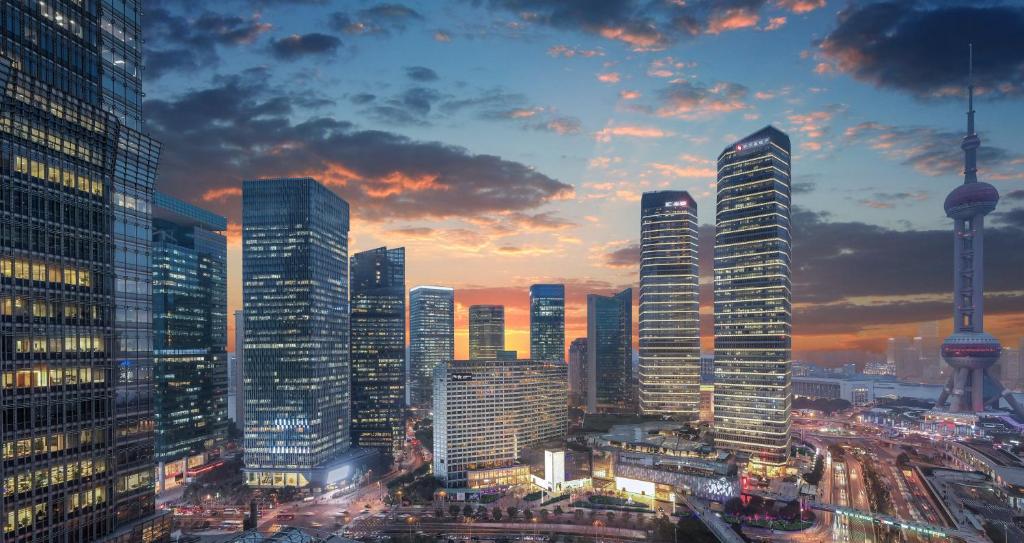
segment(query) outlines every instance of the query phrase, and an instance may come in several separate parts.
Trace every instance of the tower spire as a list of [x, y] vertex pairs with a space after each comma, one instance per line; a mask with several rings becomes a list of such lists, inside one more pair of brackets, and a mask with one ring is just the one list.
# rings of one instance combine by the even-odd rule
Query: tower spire
[[974, 87], [973, 80], [973, 44], [969, 44], [969, 55], [968, 92], [967, 133], [962, 141], [961, 146], [965, 154], [964, 183], [971, 183], [977, 181], [977, 160], [976, 151], [980, 144], [980, 139], [975, 132], [973, 100]]

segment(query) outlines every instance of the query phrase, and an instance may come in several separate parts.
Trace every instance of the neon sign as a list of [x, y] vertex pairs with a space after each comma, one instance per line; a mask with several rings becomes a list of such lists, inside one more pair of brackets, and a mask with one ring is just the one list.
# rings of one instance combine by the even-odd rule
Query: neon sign
[[685, 201], [675, 201], [673, 202], [667, 202], [663, 205], [670, 208], [673, 207], [687, 207], [689, 202]]
[[761, 139], [740, 143], [736, 145], [735, 150], [739, 152], [745, 151], [768, 144], [770, 142], [770, 138], [761, 138]]

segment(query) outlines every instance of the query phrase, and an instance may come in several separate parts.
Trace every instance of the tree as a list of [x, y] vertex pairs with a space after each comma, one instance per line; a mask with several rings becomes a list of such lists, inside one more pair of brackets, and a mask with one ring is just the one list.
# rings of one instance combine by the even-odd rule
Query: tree
[[448, 509], [450, 516], [454, 518], [458, 516], [460, 511], [460, 507], [456, 504], [451, 504]]
[[539, 512], [540, 518], [542, 522], [547, 522], [549, 517], [549, 511], [546, 509], [541, 509]]
[[478, 516], [484, 516], [487, 514], [487, 510], [485, 506], [484, 505], [480, 505], [479, 507], [478, 505], [476, 512]]
[[467, 504], [462, 508], [462, 512], [463, 516], [471, 516], [473, 513], [473, 507], [468, 504]]
[[501, 507], [494, 506], [491, 512], [492, 519], [497, 522], [501, 520], [502, 516], [502, 512], [500, 508]]
[[614, 521], [616, 514], [612, 511], [607, 511], [606, 516], [609, 525]]
[[443, 518], [444, 514], [444, 513], [443, 509], [439, 508], [438, 507], [435, 511], [435, 517], [438, 518]]
[[563, 508], [559, 505], [556, 505], [553, 510], [556, 515], [562, 515], [564, 512]]
[[523, 515], [524, 519], [527, 521], [533, 520], [532, 519], [534, 515], [532, 511], [528, 508], [524, 510]]
[[506, 510], [510, 520], [514, 520], [519, 512], [515, 506], [508, 506]]

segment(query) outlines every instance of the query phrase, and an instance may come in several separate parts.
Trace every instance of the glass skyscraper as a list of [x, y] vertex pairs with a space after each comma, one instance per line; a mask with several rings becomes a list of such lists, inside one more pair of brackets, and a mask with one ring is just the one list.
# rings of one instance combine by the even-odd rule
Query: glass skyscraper
[[348, 259], [349, 204], [312, 178], [245, 180], [243, 186], [243, 290], [245, 329], [244, 363], [245, 384], [245, 472], [248, 485], [260, 487], [302, 487], [311, 484], [327, 484], [340, 474], [342, 458], [350, 446], [350, 401]]
[[539, 361], [565, 361], [565, 290], [563, 284], [535, 284], [530, 287], [530, 358]]
[[420, 408], [431, 408], [433, 391], [433, 369], [439, 364], [454, 360], [454, 290], [448, 287], [426, 286], [419, 286], [410, 290], [409, 295], [410, 314], [409, 378], [410, 405]]
[[714, 271], [715, 385], [714, 400], [715, 440], [717, 446], [750, 454], [753, 466], [772, 472], [786, 463], [789, 454], [791, 418], [791, 259], [790, 200], [791, 161], [789, 136], [773, 127], [769, 126], [725, 148], [718, 158], [716, 232]]
[[469, 310], [469, 358], [473, 360], [492, 360], [497, 358], [499, 351], [505, 350], [504, 333], [505, 329], [504, 316], [504, 307], [500, 305], [472, 305]]
[[0, 278], [4, 286], [0, 302], [0, 334], [7, 339], [0, 361], [3, 393], [3, 461], [0, 473], [4, 489], [2, 517], [4, 542], [49, 541], [156, 541], [168, 537], [169, 515], [155, 512], [154, 477], [151, 291], [151, 211], [159, 145], [140, 132], [140, 13], [135, 0], [113, 2], [1, 3], [5, 55], [0, 61], [0, 163], [0, 201], [4, 217], [0, 232]]
[[589, 294], [587, 300], [587, 314], [588, 330], [586, 352], [587, 359], [586, 380], [587, 389], [586, 400], [586, 413], [604, 412], [625, 413], [634, 413], [633, 394], [634, 386], [632, 374], [632, 289], [628, 288], [612, 296]]
[[570, 404], [574, 406], [582, 406], [586, 404], [587, 390], [587, 338], [576, 338], [571, 343], [569, 348], [568, 363], [568, 387]]
[[153, 208], [153, 331], [156, 393], [155, 402], [157, 476], [158, 486], [161, 490], [183, 483], [188, 468], [206, 463], [222, 444], [227, 432], [227, 390], [228, 382], [226, 353], [227, 297], [227, 244], [223, 232], [227, 227], [226, 218], [157, 192]]
[[697, 204], [686, 191], [659, 191], [643, 193], [641, 204], [641, 239], [639, 317], [639, 406], [641, 414], [670, 416], [683, 420], [695, 420], [699, 417], [700, 352], [697, 235]]
[[351, 304], [350, 337], [352, 404], [352, 419], [351, 428], [353, 445], [366, 448], [378, 448], [390, 452], [397, 451], [402, 445], [404, 437], [405, 389], [405, 332], [406, 328], [405, 283], [405, 248], [389, 249], [382, 247], [352, 255], [351, 264]]

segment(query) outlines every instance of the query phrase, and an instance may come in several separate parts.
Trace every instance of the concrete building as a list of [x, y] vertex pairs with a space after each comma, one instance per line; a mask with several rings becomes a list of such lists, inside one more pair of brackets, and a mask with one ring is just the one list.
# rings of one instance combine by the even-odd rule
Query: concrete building
[[430, 286], [418, 286], [409, 291], [409, 320], [409, 383], [408, 387], [411, 405], [421, 409], [429, 409], [432, 405], [433, 379], [433, 370], [437, 365], [454, 359], [455, 305], [453, 289], [448, 287]]
[[644, 193], [641, 200], [641, 238], [639, 308], [639, 355], [638, 388], [639, 410], [641, 414], [670, 416], [677, 419], [694, 421], [699, 418], [700, 387], [700, 343], [697, 238], [697, 203], [686, 191], [658, 191]]
[[943, 388], [939, 385], [933, 385], [903, 382], [891, 379], [882, 379], [864, 376], [849, 378], [827, 377], [793, 377], [793, 395], [807, 398], [842, 399], [859, 406], [867, 405], [883, 399], [911, 398], [926, 401], [937, 401]]
[[498, 351], [505, 351], [505, 333], [504, 306], [498, 305], [474, 305], [469, 308], [469, 357], [475, 360], [492, 359], [496, 358]]
[[247, 485], [267, 488], [318, 486], [334, 482], [349, 474], [345, 455], [350, 446], [350, 401], [348, 255], [349, 204], [312, 178], [246, 180], [243, 185], [243, 290], [245, 325], [245, 472]]
[[434, 427], [433, 474], [448, 488], [481, 488], [529, 482], [529, 467], [516, 465], [516, 461], [522, 450], [565, 439], [568, 422], [566, 364], [558, 362], [490, 359], [485, 360], [452, 361], [436, 366], [434, 374]]
[[155, 369], [155, 441], [157, 465], [156, 475], [159, 492], [177, 486], [187, 481], [189, 469], [200, 466], [217, 457], [227, 437], [228, 417], [228, 381], [226, 344], [227, 336], [227, 242], [223, 233], [227, 227], [226, 218], [157, 192], [153, 208], [153, 276], [152, 285], [153, 307], [153, 342]]
[[750, 455], [753, 467], [774, 473], [784, 467], [789, 456], [791, 420], [791, 259], [790, 214], [791, 150], [789, 136], [769, 125], [725, 148], [718, 157], [716, 229], [714, 273], [715, 371], [715, 439], [717, 446]]

